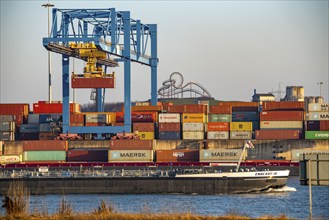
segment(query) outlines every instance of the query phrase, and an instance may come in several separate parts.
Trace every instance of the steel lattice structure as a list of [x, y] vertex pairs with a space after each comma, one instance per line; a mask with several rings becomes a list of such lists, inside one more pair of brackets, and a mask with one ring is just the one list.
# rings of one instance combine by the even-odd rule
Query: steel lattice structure
[[[103, 9], [62, 9], [52, 8], [52, 26], [50, 36], [43, 38], [43, 44], [46, 49], [50, 51], [62, 54], [62, 83], [63, 121], [63, 133], [95, 133], [100, 134], [104, 133], [131, 132], [131, 62], [137, 62], [151, 67], [151, 105], [157, 105], [157, 66], [158, 62], [157, 51], [157, 24], [142, 24], [140, 20], [135, 20], [130, 17], [130, 11], [116, 11], [115, 8]], [[68, 46], [71, 42], [78, 43], [94, 43], [98, 50], [103, 51], [107, 53], [107, 59], [97, 59], [97, 65], [104, 65], [106, 70], [107, 67], [117, 67], [119, 62], [123, 62], [124, 72], [124, 126], [100, 126], [86, 127], [70, 126], [69, 97], [69, 92], [70, 88], [69, 81], [69, 57], [73, 57], [86, 60]], [[97, 111], [102, 111], [103, 107], [102, 104], [102, 89], [98, 88], [96, 92], [97, 96]]]

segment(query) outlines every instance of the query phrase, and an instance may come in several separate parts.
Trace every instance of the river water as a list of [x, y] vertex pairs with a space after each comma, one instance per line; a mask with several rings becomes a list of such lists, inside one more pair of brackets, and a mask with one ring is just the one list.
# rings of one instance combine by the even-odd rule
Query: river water
[[[286, 187], [278, 190], [271, 190], [267, 192], [249, 194], [229, 195], [185, 195], [179, 194], [157, 195], [123, 195], [91, 194], [65, 195], [64, 199], [70, 203], [75, 212], [91, 212], [99, 206], [101, 200], [105, 200], [109, 204], [113, 206], [115, 211], [121, 212], [138, 213], [144, 212], [165, 213], [184, 213], [188, 212], [203, 215], [219, 216], [229, 214], [235, 214], [246, 215], [250, 217], [258, 217], [266, 215], [278, 216], [283, 214], [291, 218], [300, 219], [309, 219], [309, 190], [308, 186], [301, 186], [299, 183], [299, 177], [289, 177]], [[312, 186], [313, 212], [313, 218], [318, 219], [329, 219], [329, 187], [323, 186]], [[59, 205], [63, 199], [62, 195], [30, 196], [30, 207], [31, 211], [43, 211], [47, 210], [48, 214], [57, 212]]]

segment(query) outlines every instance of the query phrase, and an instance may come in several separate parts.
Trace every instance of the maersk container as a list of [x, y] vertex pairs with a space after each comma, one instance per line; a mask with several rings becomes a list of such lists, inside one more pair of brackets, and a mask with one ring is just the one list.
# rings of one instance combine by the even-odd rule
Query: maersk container
[[183, 149], [181, 150], [176, 149], [174, 150], [157, 150], [156, 153], [156, 162], [198, 162], [199, 160], [199, 150], [187, 150]]
[[207, 139], [229, 139], [229, 132], [227, 131], [208, 131], [207, 134]]
[[255, 121], [259, 120], [259, 112], [232, 112], [232, 121], [235, 122], [244, 122]]
[[316, 139], [329, 140], [329, 131], [305, 131], [305, 139]]
[[24, 151], [23, 154], [23, 160], [24, 162], [35, 161], [66, 161], [66, 151]]
[[204, 132], [183, 132], [183, 139], [186, 140], [200, 140], [204, 139]]
[[15, 120], [15, 115], [0, 115], [0, 122], [14, 122]]
[[159, 123], [158, 128], [159, 132], [180, 132], [181, 130], [181, 123]]
[[37, 133], [40, 131], [40, 127], [39, 124], [22, 124], [20, 127], [20, 133]]
[[203, 132], [204, 130], [204, 124], [202, 123], [183, 123], [183, 131], [186, 132], [184, 131], [199, 132]]
[[11, 131], [7, 131], [3, 132], [0, 132], [0, 140], [5, 141], [14, 141], [15, 139], [15, 132]]
[[155, 132], [138, 132], [138, 134], [141, 140], [154, 140], [155, 138]]
[[252, 131], [252, 122], [231, 122], [230, 125], [230, 131]]
[[180, 114], [178, 113], [160, 113], [158, 117], [159, 117], [159, 123], [180, 123]]
[[208, 117], [208, 122], [231, 122], [232, 120], [232, 115], [230, 114], [209, 114]]
[[239, 161], [239, 159], [242, 153], [242, 150], [240, 149], [207, 149], [205, 150], [200, 150], [200, 162], [235, 162]]
[[329, 110], [329, 104], [327, 103], [309, 103], [308, 106], [308, 111], [311, 112], [328, 112]]
[[159, 140], [180, 140], [181, 138], [181, 132], [169, 131], [165, 131], [167, 132], [159, 132], [158, 137]]
[[231, 131], [230, 134], [230, 139], [236, 139], [240, 140], [242, 139], [244, 140], [248, 140], [252, 139], [252, 132], [246, 131]]
[[208, 132], [211, 131], [229, 131], [230, 123], [228, 122], [208, 122], [207, 126], [207, 130]]
[[307, 120], [329, 120], [329, 112], [310, 112], [308, 113], [307, 114]]
[[15, 130], [15, 122], [0, 122], [0, 132], [14, 132]]
[[186, 113], [182, 114], [182, 122], [185, 123], [205, 123], [206, 121], [206, 115], [202, 113]]
[[108, 156], [109, 162], [153, 162], [154, 154], [155, 153], [151, 150], [109, 150], [108, 152]]
[[270, 129], [277, 130], [283, 129], [284, 130], [303, 130], [303, 121], [260, 121], [260, 129], [263, 130], [267, 129], [270, 130]]

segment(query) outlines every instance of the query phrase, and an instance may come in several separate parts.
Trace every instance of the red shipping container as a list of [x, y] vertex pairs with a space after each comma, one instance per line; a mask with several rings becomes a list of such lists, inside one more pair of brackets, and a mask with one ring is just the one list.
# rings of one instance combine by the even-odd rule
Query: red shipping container
[[154, 123], [133, 123], [133, 131], [136, 132], [134, 131], [147, 132], [154, 132], [155, 128]]
[[110, 150], [153, 150], [153, 141], [151, 140], [110, 140]]
[[229, 123], [227, 122], [209, 122], [207, 126], [208, 131], [229, 131], [230, 129]]
[[304, 112], [302, 111], [264, 111], [260, 113], [260, 121], [303, 121], [304, 119]]
[[320, 123], [320, 131], [329, 131], [329, 121], [327, 120], [321, 120]]
[[184, 113], [185, 111], [185, 106], [183, 105], [170, 105], [172, 106], [168, 106], [167, 111], [167, 113]]
[[18, 126], [21, 124], [26, 123], [28, 114], [29, 114], [29, 104], [0, 104], [0, 114], [3, 115], [15, 115], [15, 122]]
[[207, 114], [207, 105], [197, 104], [188, 104], [186, 105], [185, 106], [184, 113], [202, 113]]
[[[50, 103], [45, 101], [39, 101], [38, 103], [34, 103], [33, 106], [33, 110], [34, 114], [42, 114], [44, 113], [55, 114], [57, 113], [62, 114], [62, 103], [60, 102], [54, 102]], [[81, 112], [81, 106], [78, 104], [74, 103], [70, 103], [70, 113], [77, 113]]]
[[199, 150], [160, 150], [156, 151], [156, 162], [198, 162], [199, 160]]
[[[157, 120], [157, 112], [132, 112], [131, 117], [131, 121], [134, 122], [156, 122]], [[124, 122], [124, 112], [117, 112], [116, 117], [116, 122]]]
[[40, 132], [39, 135], [39, 140], [54, 140], [54, 139], [56, 136], [56, 134], [48, 133]]
[[84, 123], [76, 123], [72, 122], [74, 123], [70, 123], [70, 126], [84, 126]]
[[181, 130], [181, 123], [159, 123], [159, 132], [180, 132]]
[[210, 106], [209, 110], [209, 114], [232, 114], [232, 106], [230, 105], [223, 105], [221, 106], [217, 105], [215, 106]]
[[[149, 111], [161, 112], [163, 110], [163, 106], [158, 105], [156, 106], [133, 106], [131, 107], [131, 111], [136, 112], [151, 112]], [[122, 111], [124, 111], [124, 105], [122, 108]]]
[[262, 110], [265, 111], [282, 110], [304, 110], [304, 102], [288, 101], [276, 102], [272, 101], [274, 102], [263, 102], [262, 106]]
[[111, 77], [84, 78], [82, 77], [72, 77], [71, 86], [73, 88], [115, 88], [115, 78]]
[[37, 141], [24, 141], [23, 144], [23, 150], [26, 151], [53, 151], [51, 150], [58, 151], [66, 151], [67, 147], [67, 143], [66, 141], [56, 140], [39, 140]]
[[71, 114], [70, 117], [70, 123], [84, 123], [84, 114]]
[[108, 150], [91, 150], [79, 149], [75, 149], [73, 150], [69, 150], [67, 153], [67, 161], [70, 162], [108, 162]]
[[256, 129], [255, 134], [256, 139], [261, 140], [287, 140], [292, 139], [297, 140], [295, 139], [300, 139], [302, 132], [298, 130], [257, 130]]

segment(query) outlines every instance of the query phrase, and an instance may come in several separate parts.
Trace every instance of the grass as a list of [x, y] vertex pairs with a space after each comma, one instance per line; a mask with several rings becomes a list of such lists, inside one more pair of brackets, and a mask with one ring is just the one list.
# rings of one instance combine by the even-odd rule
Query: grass
[[278, 220], [285, 220], [290, 219], [283, 215], [275, 217], [273, 216], [264, 216], [257, 218], [252, 218], [240, 214], [232, 213], [222, 216], [204, 216], [191, 213], [153, 213], [148, 209], [143, 210], [141, 213], [120, 213], [115, 211], [112, 204], [108, 204], [106, 200], [101, 200], [99, 206], [90, 213], [74, 213], [71, 203], [65, 200], [64, 195], [58, 206], [57, 213], [49, 214], [47, 210], [42, 210], [41, 212], [35, 209], [33, 213], [29, 213], [29, 200], [30, 196], [27, 189], [22, 182], [16, 182], [10, 185], [6, 197], [8, 198], [5, 209], [5, 213], [0, 214], [0, 220], [42, 220], [46, 219], [57, 220], [106, 220], [110, 219], [121, 220], [244, 220], [257, 219], [261, 220], [265, 219]]

